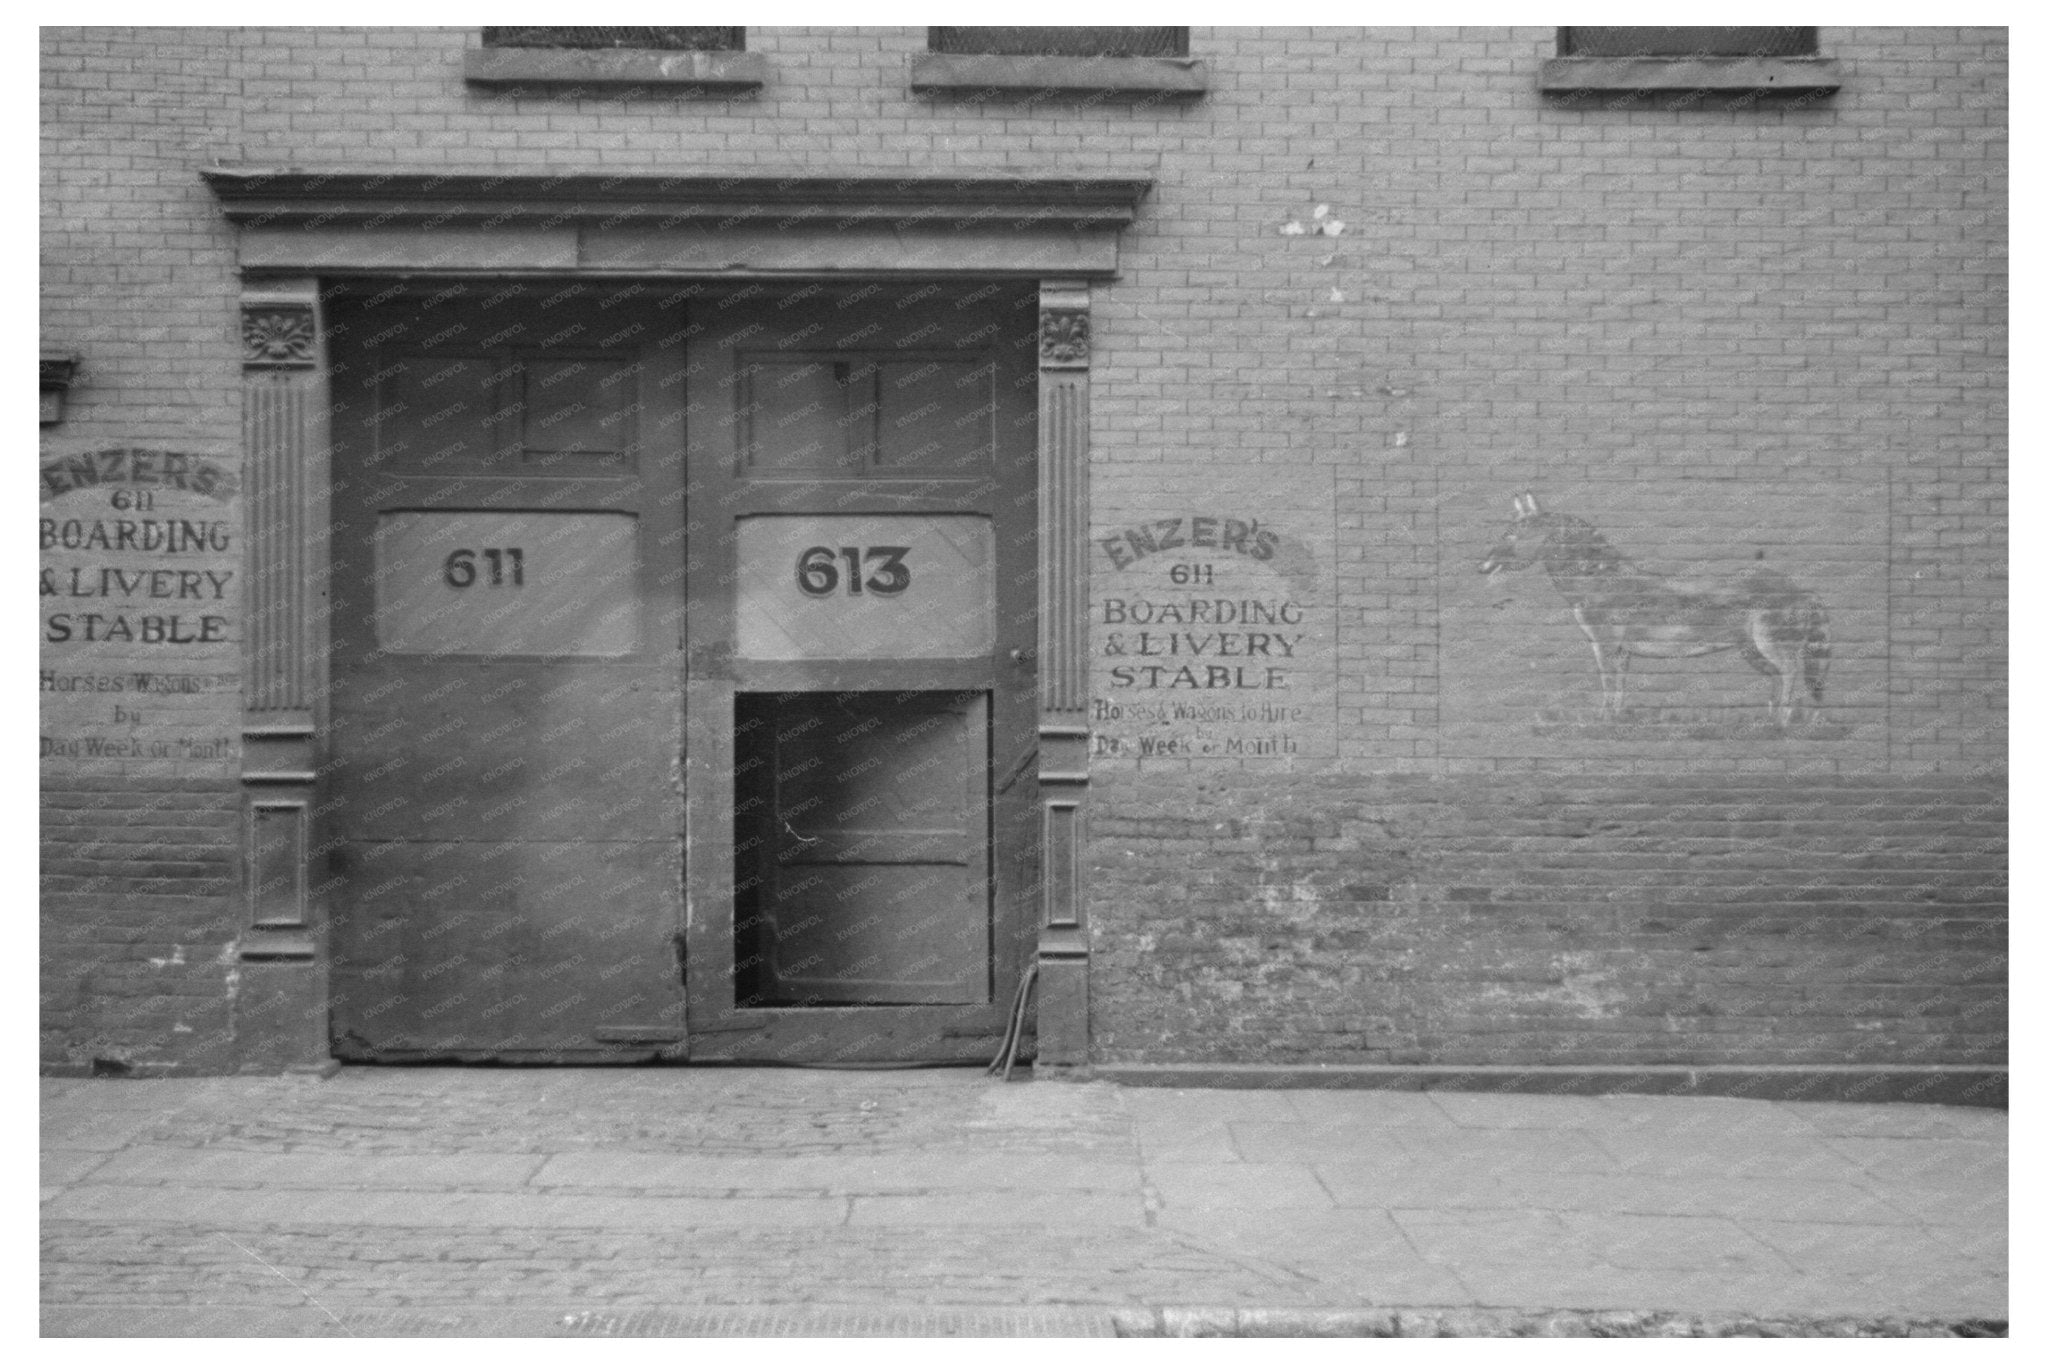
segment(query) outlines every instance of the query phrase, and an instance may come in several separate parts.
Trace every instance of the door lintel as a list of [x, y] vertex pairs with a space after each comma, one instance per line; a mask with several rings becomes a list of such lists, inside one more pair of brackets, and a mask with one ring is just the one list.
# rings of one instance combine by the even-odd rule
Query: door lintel
[[216, 167], [201, 173], [237, 232], [244, 271], [569, 273], [728, 277], [749, 274], [987, 275], [1113, 278], [1119, 232], [1133, 221], [1153, 182], [1143, 178], [964, 176], [925, 177], [739, 176], [562, 173], [438, 174]]

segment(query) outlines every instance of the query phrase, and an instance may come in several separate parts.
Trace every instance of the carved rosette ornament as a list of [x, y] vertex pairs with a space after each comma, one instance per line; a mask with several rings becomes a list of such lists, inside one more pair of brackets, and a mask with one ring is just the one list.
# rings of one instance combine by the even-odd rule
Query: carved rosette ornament
[[1081, 310], [1047, 310], [1042, 312], [1040, 321], [1039, 354], [1041, 367], [1053, 368], [1087, 368], [1090, 357], [1089, 313]]
[[315, 362], [315, 322], [311, 306], [265, 304], [244, 308], [242, 322], [245, 366], [287, 368], [312, 366]]

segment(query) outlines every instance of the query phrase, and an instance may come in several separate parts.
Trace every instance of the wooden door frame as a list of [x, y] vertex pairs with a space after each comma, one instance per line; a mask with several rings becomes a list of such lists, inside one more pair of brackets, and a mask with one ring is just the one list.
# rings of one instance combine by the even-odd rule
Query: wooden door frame
[[[1038, 1070], [1055, 1074], [1084, 1072], [1089, 1060], [1089, 941], [1083, 881], [1088, 783], [1088, 390], [1092, 345], [1092, 286], [1115, 278], [1119, 238], [1152, 186], [1148, 179], [721, 177], [577, 174], [315, 173], [258, 169], [202, 172], [237, 232], [244, 395], [243, 449], [247, 524], [243, 749], [246, 985], [237, 1005], [238, 1065], [272, 1068], [328, 1063], [326, 921], [308, 812], [319, 804], [326, 751], [328, 376], [319, 304], [323, 279], [521, 279], [660, 284], [704, 280], [890, 279], [964, 286], [993, 278], [1038, 281], [1038, 794], [1039, 823]], [[278, 877], [278, 848], [299, 859], [298, 876]]]

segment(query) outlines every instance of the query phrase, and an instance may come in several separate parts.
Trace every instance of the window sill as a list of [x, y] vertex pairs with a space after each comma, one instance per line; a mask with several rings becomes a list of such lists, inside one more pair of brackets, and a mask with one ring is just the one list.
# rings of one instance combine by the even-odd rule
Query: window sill
[[258, 923], [241, 941], [237, 955], [241, 961], [312, 961], [318, 958], [317, 946], [311, 933], [301, 927], [270, 926]]
[[763, 54], [740, 52], [665, 51], [642, 49], [575, 49], [498, 47], [468, 50], [464, 55], [464, 80], [471, 85], [488, 86], [559, 87], [563, 86], [622, 87], [740, 93], [757, 92], [766, 83], [767, 63]]
[[1810, 58], [1624, 58], [1560, 57], [1544, 61], [1539, 84], [1544, 93], [1599, 92], [1680, 92], [1711, 91], [1801, 95], [1831, 95], [1841, 87], [1840, 63], [1832, 59]]
[[1006, 94], [1087, 93], [1140, 97], [1153, 96], [1196, 98], [1206, 92], [1206, 68], [1198, 59], [1142, 57], [1034, 57], [924, 53], [911, 58], [910, 87], [915, 92], [989, 92]]

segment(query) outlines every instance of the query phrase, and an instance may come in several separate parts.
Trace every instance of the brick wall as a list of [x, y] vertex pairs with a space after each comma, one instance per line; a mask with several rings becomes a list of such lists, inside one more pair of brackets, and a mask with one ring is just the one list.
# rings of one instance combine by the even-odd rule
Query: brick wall
[[1104, 1056], [1131, 1061], [1501, 1064], [1980, 1064], [2002, 1060], [2005, 1023], [2003, 813], [1997, 788], [1970, 779], [1822, 778], [1800, 785], [1738, 777], [1580, 779], [1252, 777], [1164, 786], [1121, 773], [1104, 783], [1093, 832], [1101, 945], [1094, 1036]]
[[[225, 639], [195, 646], [86, 638], [85, 614], [126, 615], [131, 633], [197, 602], [93, 596], [103, 567], [128, 573], [238, 573], [240, 505], [155, 488], [157, 508], [115, 507], [112, 492], [97, 485], [53, 496], [46, 480], [40, 513], [50, 533], [182, 518], [227, 524], [227, 551], [166, 554], [44, 545], [41, 653], [43, 736], [80, 747], [42, 758], [41, 944], [45, 1065], [225, 1069], [234, 979], [240, 802], [235, 760], [240, 584], [231, 575], [209, 609], [230, 621]], [[136, 447], [204, 458], [231, 474], [240, 466], [240, 379], [233, 244], [195, 170], [237, 152], [240, 119], [231, 36], [218, 30], [46, 30], [43, 34], [41, 152], [42, 345], [83, 357], [60, 425], [43, 429], [44, 460]], [[136, 692], [135, 677], [211, 676], [208, 690], [183, 694]], [[121, 682], [118, 695], [65, 690], [84, 680]], [[173, 760], [140, 756], [184, 743]]]
[[[1553, 30], [1195, 29], [1211, 88], [1190, 104], [913, 98], [906, 74], [921, 28], [749, 30], [772, 73], [758, 98], [556, 99], [469, 91], [459, 75], [474, 29], [44, 30], [43, 342], [84, 352], [87, 368], [45, 455], [128, 444], [234, 458], [239, 440], [231, 237], [196, 175], [204, 165], [1150, 175], [1157, 185], [1123, 246], [1124, 276], [1097, 292], [1092, 404], [1097, 534], [1233, 499], [1299, 550], [1277, 587], [1307, 601], [1304, 746], [1277, 754], [1098, 752], [1092, 876], [1097, 1050], [1106, 1059], [1634, 1061], [1982, 1061], [2002, 1056], [2006, 80], [2003, 30], [1822, 29], [1846, 85], [1826, 101], [1545, 101], [1535, 82]], [[197, 1066], [233, 979], [218, 950], [239, 931], [221, 821], [235, 809], [228, 763], [159, 791], [117, 765], [47, 785], [56, 840], [92, 850], [45, 854], [46, 1059], [115, 1055]], [[1485, 579], [1476, 571], [1525, 490], [1654, 573], [1728, 583], [1760, 562], [1825, 609], [1832, 651], [1825, 705], [1797, 727], [1770, 720], [1767, 681], [1734, 652], [1638, 663], [1622, 716], [1604, 714], [1592, 654], [1542, 568]], [[193, 814], [150, 824], [164, 861], [209, 868], [185, 897], [106, 855], [134, 824], [97, 798], [136, 792]], [[1096, 631], [1127, 575], [1096, 551]]]
[[[1208, 113], [1236, 100], [1234, 154], [1188, 187], [1162, 173], [1155, 230], [1190, 239], [1161, 245], [1107, 295], [1109, 351], [1098, 371], [1099, 525], [1146, 486], [1198, 486], [1204, 468], [1250, 460], [1299, 497], [1273, 524], [1314, 525], [1317, 492], [1334, 465], [1339, 756], [1331, 763], [1099, 759], [1094, 844], [1098, 1051], [1108, 1059], [1446, 1063], [1979, 1062], [2003, 1050], [2003, 69], [1999, 36], [1915, 29], [1823, 33], [1849, 74], [1840, 96], [1804, 107], [1546, 105], [1532, 77], [1546, 34], [1313, 45], [1261, 35], [1255, 68], [1223, 77]], [[1655, 572], [1733, 581], [1759, 557], [1824, 602], [1833, 640], [1827, 704], [1814, 722], [1781, 732], [1766, 715], [1767, 682], [1734, 652], [1636, 664], [1626, 720], [1606, 721], [1588, 642], [1540, 568], [1489, 583], [1476, 570], [1526, 488]], [[1149, 370], [1122, 387], [1127, 345]], [[1319, 204], [1345, 231], [1315, 230]]]

